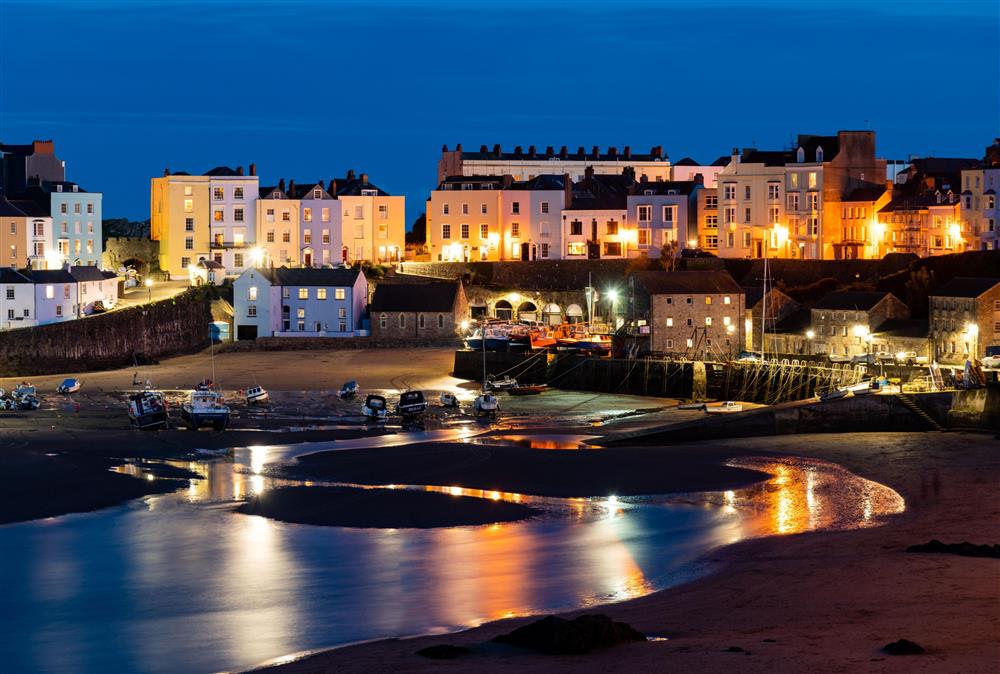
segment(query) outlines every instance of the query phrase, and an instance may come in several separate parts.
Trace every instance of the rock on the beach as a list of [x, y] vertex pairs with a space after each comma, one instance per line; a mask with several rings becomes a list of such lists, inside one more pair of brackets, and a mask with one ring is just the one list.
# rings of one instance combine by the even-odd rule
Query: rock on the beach
[[548, 616], [532, 623], [518, 628], [509, 633], [495, 637], [493, 641], [550, 654], [579, 654], [628, 642], [646, 641], [646, 636], [625, 623], [615, 622], [608, 616], [600, 614], [578, 616], [570, 621], [556, 616]]
[[890, 655], [919, 655], [925, 653], [925, 649], [914, 642], [905, 639], [901, 639], [884, 646], [882, 651]]
[[426, 658], [439, 660], [442, 659], [454, 659], [472, 652], [470, 649], [463, 647], [450, 644], [438, 644], [418, 650], [416, 654]]
[[961, 556], [995, 558], [1000, 558], [1000, 544], [986, 544], [978, 545], [965, 541], [961, 543], [946, 544], [937, 539], [934, 539], [924, 544], [912, 545], [906, 548], [906, 552], [919, 553], [933, 553], [952, 554]]

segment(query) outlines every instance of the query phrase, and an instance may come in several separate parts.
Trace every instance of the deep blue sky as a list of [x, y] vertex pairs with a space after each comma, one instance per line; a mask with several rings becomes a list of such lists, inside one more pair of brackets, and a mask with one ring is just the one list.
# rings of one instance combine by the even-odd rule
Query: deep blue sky
[[841, 128], [874, 128], [881, 156], [904, 159], [909, 155], [978, 156], [1000, 131], [1000, 11], [997, 0], [828, 0], [587, 1], [330, 3], [314, 1], [0, 0], [0, 140], [11, 143], [51, 137], [72, 178], [88, 189], [104, 191], [104, 217], [148, 218], [148, 181], [165, 167], [199, 173], [218, 164], [257, 164], [263, 181], [328, 179], [354, 167], [391, 192], [408, 196], [407, 221], [419, 214], [434, 180], [441, 143], [524, 145], [664, 147], [673, 161], [688, 155], [707, 162], [737, 146], [782, 147], [798, 132], [832, 133]]

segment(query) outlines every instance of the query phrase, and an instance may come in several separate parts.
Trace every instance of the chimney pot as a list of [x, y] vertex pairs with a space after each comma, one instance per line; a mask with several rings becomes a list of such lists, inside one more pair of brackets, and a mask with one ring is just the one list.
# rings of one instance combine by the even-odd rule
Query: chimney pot
[[324, 182], [321, 178], [317, 183], [320, 189], [325, 190]]
[[608, 154], [612, 157], [617, 157], [617, 148], [614, 146], [609, 146], [608, 150]]
[[488, 150], [487, 145], [483, 144], [480, 147], [480, 153], [485, 154], [486, 154]]
[[632, 158], [631, 157], [631, 150], [630, 146], [626, 145], [625, 147], [624, 145], [624, 155], [626, 159]]
[[592, 148], [592, 154], [595, 159], [599, 157], [599, 147], [595, 144]]
[[360, 176], [361, 181], [362, 185], [363, 185], [367, 186], [368, 182], [368, 174], [366, 173], [361, 173]]
[[328, 192], [331, 196], [336, 197], [337, 193], [337, 183], [335, 179], [331, 179], [329, 182]]
[[355, 173], [353, 169], [349, 169], [347, 172], [347, 179], [350, 180], [354, 180], [355, 178]]
[[554, 156], [554, 150], [553, 146], [547, 146], [546, 149], [546, 157], [550, 157]]
[[560, 149], [560, 157], [564, 159], [567, 158], [568, 154], [568, 150], [567, 146], [562, 146]]
[[523, 154], [523, 152], [522, 147], [520, 145], [516, 146], [515, 145], [514, 154], [519, 157]]
[[499, 158], [501, 154], [501, 145], [499, 144], [494, 144], [493, 148], [493, 152], [496, 157]]
[[165, 167], [163, 174], [166, 178], [166, 176], [170, 176], [170, 172], [169, 167]]
[[442, 152], [448, 152], [448, 148], [447, 144], [443, 144], [442, 147]]
[[256, 164], [252, 162], [249, 166], [249, 172], [250, 176], [256, 176]]
[[530, 145], [529, 148], [528, 153], [529, 151], [529, 156], [533, 158], [534, 157], [536, 156], [536, 148], [534, 145]]
[[462, 153], [462, 145], [463, 144], [459, 143], [456, 145], [456, 149], [455, 151], [460, 153], [461, 151]]
[[280, 178], [278, 184], [278, 190], [282, 192], [285, 192], [285, 182], [284, 178]]
[[236, 172], [238, 176], [243, 176], [244, 174], [244, 169], [242, 165], [241, 165], [236, 168]]

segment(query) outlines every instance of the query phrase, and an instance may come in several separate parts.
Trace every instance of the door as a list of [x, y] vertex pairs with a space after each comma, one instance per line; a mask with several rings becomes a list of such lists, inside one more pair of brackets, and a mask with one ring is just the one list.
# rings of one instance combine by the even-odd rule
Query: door
[[307, 251], [304, 255], [303, 263], [305, 267], [312, 267], [312, 251]]
[[528, 261], [530, 258], [530, 247], [528, 243], [521, 243], [521, 252], [520, 257], [522, 261]]
[[238, 325], [237, 338], [239, 340], [255, 340], [257, 337], [257, 333], [258, 327], [255, 325]]
[[758, 239], [755, 243], [755, 258], [763, 258], [763, 242]]

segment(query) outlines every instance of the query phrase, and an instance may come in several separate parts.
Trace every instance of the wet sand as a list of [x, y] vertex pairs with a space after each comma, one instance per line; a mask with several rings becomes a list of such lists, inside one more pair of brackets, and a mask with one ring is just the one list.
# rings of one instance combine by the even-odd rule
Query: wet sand
[[290, 523], [331, 526], [374, 528], [431, 528], [489, 524], [522, 520], [537, 514], [537, 510], [525, 505], [503, 501], [419, 491], [312, 486], [308, 487], [284, 487], [268, 490], [238, 507], [237, 512], [249, 515], [258, 515]]
[[[488, 645], [489, 640], [527, 619], [503, 621], [456, 634], [375, 642], [322, 653], [265, 671], [284, 674], [337, 672], [460, 671], [493, 672], [808, 672], [996, 672], [1000, 658], [1000, 569], [993, 559], [905, 553], [906, 546], [936, 538], [946, 542], [1000, 542], [1000, 508], [996, 496], [1000, 481], [1000, 442], [988, 435], [948, 433], [878, 434], [757, 438], [686, 445], [685, 450], [735, 455], [774, 453], [827, 459], [898, 491], [906, 499], [906, 511], [875, 528], [762, 538], [718, 549], [707, 561], [719, 564], [715, 573], [691, 583], [597, 610], [646, 632], [669, 640], [627, 645], [583, 656], [541, 656]], [[415, 656], [417, 650], [441, 642], [470, 647], [475, 653], [445, 664]], [[879, 651], [886, 643], [907, 638], [928, 649], [924, 656], [892, 657]]]

